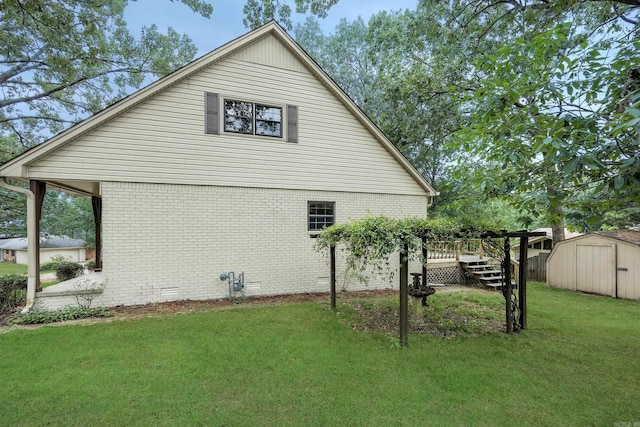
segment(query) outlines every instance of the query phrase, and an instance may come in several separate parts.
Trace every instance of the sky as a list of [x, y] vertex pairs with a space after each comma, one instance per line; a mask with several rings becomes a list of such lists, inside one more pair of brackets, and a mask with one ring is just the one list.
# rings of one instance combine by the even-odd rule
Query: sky
[[[176, 0], [172, 2], [168, 0], [137, 0], [128, 4], [125, 15], [129, 28], [135, 34], [139, 34], [140, 29], [146, 25], [156, 24], [160, 30], [164, 30], [171, 25], [178, 33], [188, 35], [198, 48], [198, 56], [203, 55], [249, 31], [242, 23], [244, 0], [209, 0], [214, 9], [211, 19], [206, 19], [193, 12], [185, 5]], [[333, 32], [340, 19], [345, 18], [351, 22], [360, 15], [366, 22], [374, 14], [383, 10], [394, 10], [415, 9], [418, 0], [341, 0], [329, 10], [328, 17], [319, 21], [325, 34]], [[303, 22], [305, 17], [294, 12], [291, 17], [294, 24]], [[289, 4], [295, 9], [295, 0], [288, 0]]]

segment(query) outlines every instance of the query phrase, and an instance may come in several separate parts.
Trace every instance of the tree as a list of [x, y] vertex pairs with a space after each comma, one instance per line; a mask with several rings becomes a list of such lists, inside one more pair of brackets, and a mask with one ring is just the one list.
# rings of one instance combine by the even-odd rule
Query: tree
[[[295, 30], [296, 39], [351, 98], [382, 130], [389, 138], [414, 164], [433, 185], [443, 177], [444, 165], [450, 158], [451, 153], [447, 151], [442, 135], [452, 131], [445, 121], [452, 121], [451, 115], [438, 105], [427, 106], [425, 92], [416, 90], [417, 71], [411, 80], [407, 79], [401, 64], [400, 49], [392, 38], [402, 34], [411, 21], [409, 13], [393, 12], [382, 12], [372, 17], [368, 24], [359, 18], [351, 22], [342, 19], [332, 34], [324, 35], [316, 19], [310, 18], [302, 25], [298, 25]], [[440, 135], [434, 136], [439, 131]]]
[[[609, 194], [637, 187], [638, 155], [637, 136], [631, 129], [639, 123], [631, 115], [635, 110], [627, 105], [634, 100], [632, 88], [640, 86], [631, 78], [637, 68], [637, 28], [637, 2], [566, 2], [527, 1], [491, 2], [481, 0], [442, 2], [423, 0], [412, 14], [413, 20], [400, 31], [390, 31], [394, 25], [379, 26], [391, 37], [379, 38], [397, 52], [387, 67], [391, 79], [410, 97], [422, 97], [422, 106], [416, 117], [426, 113], [437, 119], [439, 110], [451, 118], [448, 129], [454, 132], [445, 140], [459, 155], [451, 176], [483, 190], [485, 197], [504, 196], [527, 216], [540, 215], [562, 234], [566, 203], [581, 201], [572, 194], [606, 183], [611, 190]], [[627, 107], [627, 118], [611, 113], [622, 105]], [[485, 173], [468, 176], [467, 170], [476, 170], [484, 164]], [[440, 127], [448, 121], [434, 119], [430, 126]], [[605, 57], [606, 48], [616, 53]], [[439, 133], [431, 131], [430, 138], [437, 138]], [[614, 196], [606, 202], [613, 205]]]
[[[242, 23], [248, 28], [254, 29], [272, 20], [276, 20], [288, 30], [294, 29], [290, 19], [292, 10], [290, 5], [285, 0], [247, 0], [243, 9], [245, 16]], [[310, 11], [313, 15], [323, 18], [326, 17], [329, 9], [339, 1], [337, 0], [295, 0], [296, 12], [303, 14]]]
[[[180, 35], [170, 28], [164, 35], [153, 25], [144, 28], [137, 39], [127, 29], [123, 16], [128, 0], [93, 2], [81, 0], [0, 0], [0, 82], [0, 164], [10, 159], [47, 138], [123, 97], [142, 84], [148, 76], [161, 77], [192, 60], [196, 53], [196, 48], [188, 37]], [[73, 236], [79, 233], [83, 239], [88, 227], [86, 218], [92, 214], [89, 204], [51, 191], [46, 197], [42, 231]], [[24, 196], [0, 188], [0, 234], [8, 236], [24, 236], [26, 227]], [[213, 8], [205, 0], [179, 0], [198, 14], [209, 18]], [[68, 217], [71, 210], [84, 219], [75, 224]]]
[[[607, 186], [613, 191], [640, 191], [639, 169], [640, 161], [637, 140], [630, 132], [613, 133], [612, 129], [623, 116], [614, 113], [625, 98], [620, 90], [630, 71], [638, 69], [640, 62], [636, 55], [629, 55], [630, 51], [636, 52], [640, 45], [636, 39], [606, 39], [601, 33], [594, 38], [592, 34], [601, 30], [600, 23], [588, 33], [575, 23], [566, 22], [549, 29], [535, 27], [532, 31], [524, 30], [522, 35], [506, 41], [498, 50], [479, 57], [477, 61], [475, 91], [466, 99], [471, 110], [471, 125], [460, 133], [465, 147], [477, 156], [501, 163], [505, 194], [509, 194], [520, 209], [533, 215], [544, 217], [553, 229], [555, 241], [564, 239], [565, 211], [569, 204], [585, 200], [572, 195], [590, 188]], [[583, 10], [584, 16], [579, 22], [585, 23], [603, 9], [592, 6], [593, 10]], [[608, 27], [608, 34], [616, 33], [616, 37], [625, 37], [621, 29]], [[610, 57], [602, 55], [608, 49], [618, 52]], [[615, 205], [615, 199], [606, 202]]]
[[[638, 1], [600, 2], [595, 0], [546, 2], [542, 0], [497, 2], [482, 0], [445, 2], [422, 0], [415, 11], [378, 13], [371, 20], [363, 40], [362, 23], [342, 23], [334, 35], [325, 36], [308, 24], [305, 32], [296, 30], [301, 42], [324, 67], [432, 183], [445, 191], [439, 202], [443, 212], [460, 211], [456, 206], [470, 194], [486, 199], [490, 207], [494, 197], [505, 197], [520, 211], [525, 222], [539, 221], [553, 225], [555, 238], [562, 239], [565, 219], [577, 220], [576, 211], [589, 207], [581, 193], [595, 192], [604, 197], [603, 206], [619, 210], [620, 202], [638, 193], [640, 164], [638, 152], [640, 109], [633, 107], [638, 101], [638, 5]], [[580, 215], [581, 227], [586, 219], [593, 222], [596, 215]], [[376, 100], [374, 109], [362, 101], [372, 97]], [[464, 189], [473, 186], [482, 191]]]
[[[87, 116], [122, 98], [134, 88], [138, 88], [149, 75], [161, 77], [190, 61], [195, 56], [196, 48], [188, 37], [179, 34], [170, 27], [165, 35], [160, 33], [155, 25], [144, 28], [137, 39], [127, 29], [123, 16], [128, 0], [89, 2], [81, 0], [0, 0], [0, 45], [5, 47], [0, 53], [0, 89], [3, 95], [0, 101], [0, 133], [14, 137], [23, 147], [28, 148]], [[180, 0], [205, 18], [210, 16], [213, 8], [203, 0]]]

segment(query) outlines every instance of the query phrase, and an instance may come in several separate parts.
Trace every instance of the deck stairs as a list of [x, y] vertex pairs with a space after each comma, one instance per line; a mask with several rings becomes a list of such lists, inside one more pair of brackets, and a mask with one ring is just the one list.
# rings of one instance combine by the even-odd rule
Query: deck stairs
[[502, 289], [503, 278], [502, 273], [498, 265], [492, 264], [489, 263], [489, 259], [479, 259], [477, 260], [472, 260], [460, 261], [462, 267], [474, 277], [477, 282], [487, 289], [500, 290]]

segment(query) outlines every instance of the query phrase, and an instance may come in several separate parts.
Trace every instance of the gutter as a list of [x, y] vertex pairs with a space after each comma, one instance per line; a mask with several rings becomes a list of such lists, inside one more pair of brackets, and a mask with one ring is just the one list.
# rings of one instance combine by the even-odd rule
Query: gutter
[[34, 249], [37, 245], [37, 240], [40, 236], [36, 236], [36, 231], [37, 227], [36, 220], [36, 205], [35, 194], [28, 189], [9, 184], [5, 176], [0, 182], [0, 186], [11, 191], [15, 191], [26, 195], [27, 199], [27, 233], [28, 255], [28, 272], [27, 295], [26, 305], [21, 313], [28, 313], [33, 307], [35, 300], [37, 275], [39, 273], [36, 269], [37, 257], [38, 255]]

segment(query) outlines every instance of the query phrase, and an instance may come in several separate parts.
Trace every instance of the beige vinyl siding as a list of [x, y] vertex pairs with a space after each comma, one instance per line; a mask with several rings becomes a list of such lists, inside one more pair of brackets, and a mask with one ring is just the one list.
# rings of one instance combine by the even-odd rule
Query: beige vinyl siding
[[264, 37], [251, 44], [244, 49], [240, 50], [231, 56], [233, 59], [267, 65], [278, 68], [287, 69], [300, 72], [306, 72], [306, 69], [302, 63], [296, 59], [293, 55], [283, 52], [283, 45], [274, 37]]
[[[169, 88], [47, 156], [28, 168], [31, 179], [54, 179], [233, 186], [426, 195], [425, 190], [368, 130], [272, 35], [255, 45], [238, 53]], [[286, 137], [276, 138], [223, 133], [219, 135], [204, 134], [204, 92], [219, 93], [221, 98], [230, 98], [281, 106], [298, 105], [299, 143], [286, 143]], [[271, 66], [250, 61], [271, 61]], [[266, 45], [270, 49], [260, 50], [258, 45]]]

